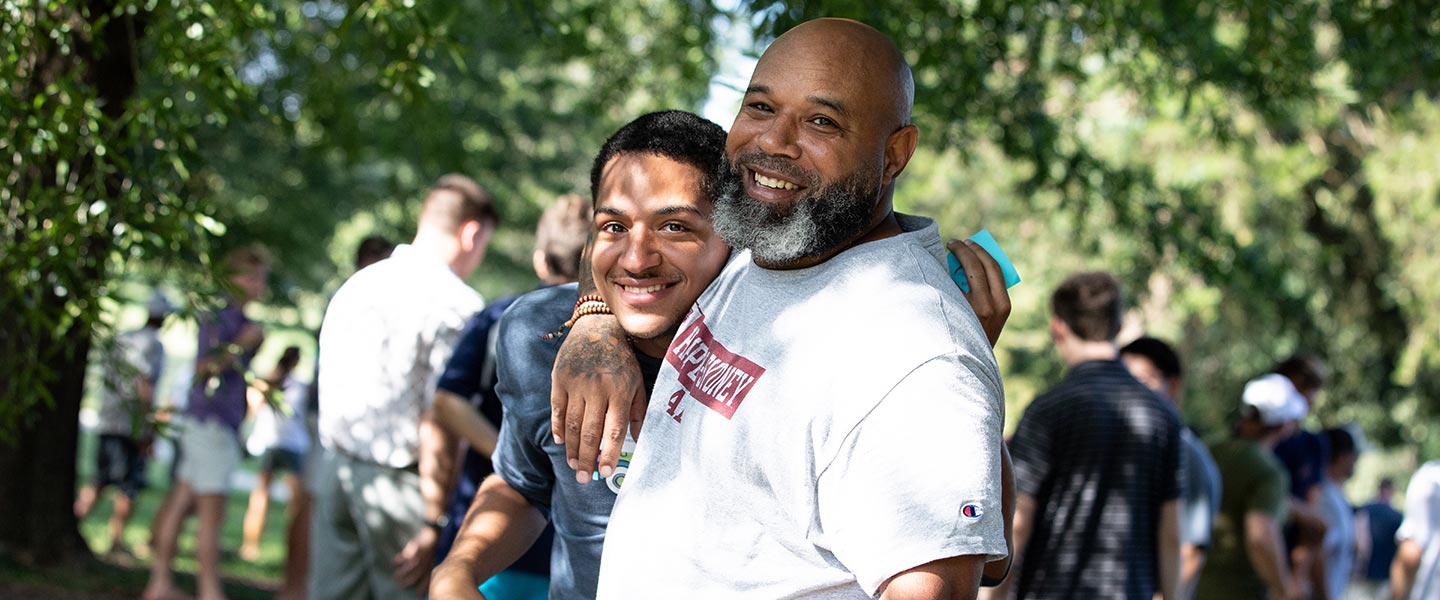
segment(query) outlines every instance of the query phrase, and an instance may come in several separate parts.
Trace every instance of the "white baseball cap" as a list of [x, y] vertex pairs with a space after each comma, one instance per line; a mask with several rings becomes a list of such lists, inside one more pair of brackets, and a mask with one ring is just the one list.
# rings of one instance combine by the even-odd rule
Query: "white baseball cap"
[[1261, 421], [1268, 426], [1279, 425], [1287, 421], [1303, 419], [1308, 411], [1308, 403], [1295, 387], [1289, 378], [1279, 374], [1271, 373], [1252, 380], [1246, 384], [1242, 397], [1242, 405], [1253, 407], [1257, 412]]

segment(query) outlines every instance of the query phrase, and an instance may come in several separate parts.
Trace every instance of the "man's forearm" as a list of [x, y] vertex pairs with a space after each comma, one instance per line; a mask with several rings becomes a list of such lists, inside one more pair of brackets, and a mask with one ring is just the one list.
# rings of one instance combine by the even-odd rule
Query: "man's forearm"
[[543, 530], [546, 522], [542, 514], [497, 475], [492, 475], [483, 481], [448, 556], [434, 572], [430, 597], [447, 598], [466, 593], [512, 564], [531, 546]]
[[460, 396], [442, 389], [435, 392], [435, 420], [449, 432], [466, 441], [472, 449], [489, 460], [498, 442], [498, 428]]
[[1188, 599], [1194, 596], [1199, 576], [1203, 569], [1206, 558], [1206, 552], [1202, 547], [1188, 544], [1182, 544], [1181, 555], [1181, 569], [1180, 594], [1183, 599]]
[[420, 480], [420, 489], [424, 509], [423, 516], [428, 521], [435, 521], [445, 514], [445, 504], [453, 487], [455, 471], [456, 438], [437, 422], [433, 411], [427, 410], [422, 415], [419, 428], [420, 453], [418, 459], [418, 468]]
[[1390, 569], [1391, 581], [1391, 600], [1405, 600], [1410, 597], [1424, 549], [1414, 540], [1406, 539], [1400, 543]]
[[1260, 513], [1248, 513], [1245, 518], [1245, 533], [1247, 553], [1252, 566], [1274, 595], [1279, 598], [1286, 598], [1291, 585], [1290, 574], [1279, 532], [1278, 524], [1268, 515]]
[[1158, 537], [1158, 552], [1160, 571], [1160, 591], [1165, 600], [1181, 600], [1180, 592], [1181, 560], [1181, 546], [1179, 530], [1180, 510], [1180, 499], [1165, 502], [1161, 509], [1161, 525]]
[[1333, 600], [1330, 595], [1326, 575], [1328, 569], [1324, 552], [1314, 552], [1308, 575], [1309, 575], [1311, 594], [1311, 600]]

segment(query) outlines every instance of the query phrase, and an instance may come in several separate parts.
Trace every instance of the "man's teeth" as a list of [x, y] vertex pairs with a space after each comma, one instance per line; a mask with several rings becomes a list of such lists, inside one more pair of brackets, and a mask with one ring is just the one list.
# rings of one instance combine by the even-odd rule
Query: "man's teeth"
[[668, 286], [664, 284], [659, 284], [655, 285], [642, 287], [621, 285], [620, 287], [627, 292], [632, 293], [650, 293], [658, 291]]
[[754, 173], [754, 181], [758, 184], [766, 187], [778, 189], [791, 190], [798, 189], [798, 186], [789, 182], [773, 178], [767, 177], [758, 173]]

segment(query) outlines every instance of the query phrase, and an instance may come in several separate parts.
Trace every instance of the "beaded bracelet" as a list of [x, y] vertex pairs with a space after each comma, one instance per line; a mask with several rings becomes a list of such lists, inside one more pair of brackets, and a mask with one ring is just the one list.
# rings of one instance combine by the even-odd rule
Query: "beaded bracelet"
[[604, 303], [604, 298], [597, 293], [590, 293], [580, 296], [576, 301], [574, 309], [577, 310], [584, 304], [593, 302]]
[[609, 307], [599, 295], [593, 294], [588, 294], [581, 297], [577, 302], [571, 318], [564, 323], [555, 331], [543, 335], [542, 339], [551, 340], [562, 336], [566, 330], [572, 327], [581, 317], [596, 314], [613, 314]]

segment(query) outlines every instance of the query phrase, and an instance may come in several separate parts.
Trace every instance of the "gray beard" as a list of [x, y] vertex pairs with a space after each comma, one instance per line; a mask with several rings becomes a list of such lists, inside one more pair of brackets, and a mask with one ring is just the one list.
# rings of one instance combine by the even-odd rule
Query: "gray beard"
[[715, 231], [733, 248], [751, 250], [755, 263], [773, 267], [783, 267], [826, 254], [859, 236], [868, 225], [877, 200], [878, 178], [869, 178], [858, 172], [843, 180], [819, 189], [789, 204], [776, 204], [754, 199], [744, 194], [738, 170], [727, 161], [721, 176], [722, 183], [711, 216]]

